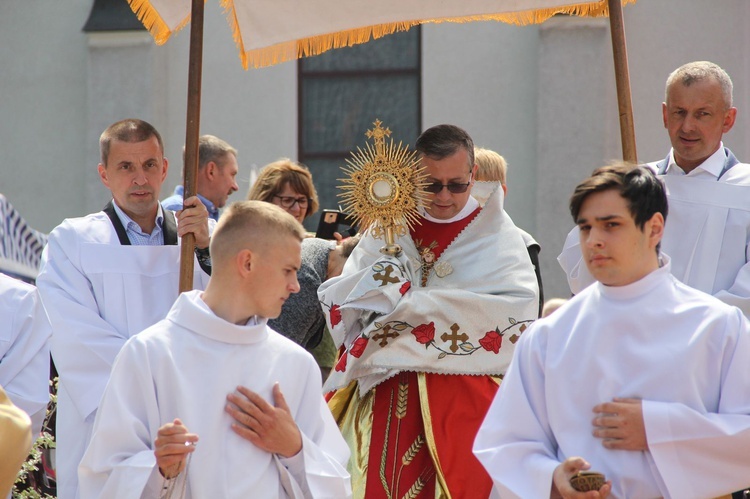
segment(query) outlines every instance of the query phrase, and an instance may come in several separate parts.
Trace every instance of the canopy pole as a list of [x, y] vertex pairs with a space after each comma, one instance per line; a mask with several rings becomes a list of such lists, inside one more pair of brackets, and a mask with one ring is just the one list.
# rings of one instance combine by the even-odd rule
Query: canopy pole
[[634, 126], [632, 101], [627, 53], [623, 17], [621, 0], [608, 0], [614, 61], [618, 103], [623, 159], [628, 162], [637, 163], [636, 144]]
[[[204, 0], [192, 0], [188, 78], [186, 134], [185, 147], [184, 177], [183, 181], [184, 191], [184, 200], [197, 194], [198, 147], [200, 124], [203, 39], [204, 11]], [[181, 292], [192, 290], [194, 267], [194, 257], [195, 239], [193, 234], [189, 233], [182, 237], [181, 248], [179, 290]]]

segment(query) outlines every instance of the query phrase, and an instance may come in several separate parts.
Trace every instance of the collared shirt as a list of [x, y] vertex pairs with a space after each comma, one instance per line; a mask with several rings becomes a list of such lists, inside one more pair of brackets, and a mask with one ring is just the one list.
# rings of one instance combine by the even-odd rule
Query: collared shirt
[[162, 228], [164, 217], [161, 205], [157, 203], [157, 212], [155, 220], [155, 226], [151, 234], [145, 233], [140, 226], [127, 215], [117, 204], [113, 199], [113, 205], [116, 213], [125, 228], [129, 239], [132, 245], [155, 246], [160, 246], [164, 244], [164, 237]]
[[[182, 185], [178, 185], [175, 189], [173, 195], [163, 200], [161, 204], [165, 210], [178, 211], [183, 209], [184, 193], [184, 188]], [[198, 198], [206, 207], [208, 211], [209, 217], [216, 221], [219, 219], [219, 209], [209, 200], [200, 194], [197, 194]]]
[[722, 142], [719, 146], [718, 150], [710, 156], [700, 165], [695, 168], [687, 174], [676, 163], [674, 156], [674, 149], [670, 150], [669, 161], [666, 171], [666, 175], [681, 175], [693, 178], [702, 178], [705, 180], [717, 180], [721, 174], [725, 164], [727, 156]]

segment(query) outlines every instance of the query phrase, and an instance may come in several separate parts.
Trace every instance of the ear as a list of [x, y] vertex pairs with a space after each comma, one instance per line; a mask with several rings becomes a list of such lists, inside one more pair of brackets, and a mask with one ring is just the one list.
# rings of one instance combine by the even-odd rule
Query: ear
[[213, 180], [216, 175], [217, 175], [218, 171], [218, 165], [213, 161], [211, 161], [206, 164], [205, 168], [205, 172], [206, 176], [209, 180]]
[[168, 159], [165, 157], [163, 157], [163, 169], [161, 177], [162, 182], [166, 179], [168, 171]]
[[502, 189], [505, 197], [506, 195], [507, 197], [507, 185], [505, 184], [501, 184]]
[[235, 261], [237, 274], [243, 279], [249, 277], [257, 263], [253, 253], [248, 249], [242, 249], [236, 254]]
[[662, 104], [663, 122], [664, 128], [668, 128], [667, 123], [667, 119], [668, 115], [667, 106], [666, 102], [663, 102]]
[[101, 163], [99, 163], [98, 166], [98, 172], [101, 182], [108, 188], [110, 187], [109, 186], [106, 167]]
[[478, 169], [478, 165], [479, 164], [475, 163], [472, 168], [471, 171], [471, 186], [469, 187], [473, 186], [476, 180], [476, 176]]
[[658, 244], [662, 239], [664, 232], [665, 221], [662, 213], [656, 212], [644, 226], [644, 230], [649, 239], [649, 246], [655, 249]]
[[726, 111], [724, 118], [723, 125], [722, 129], [724, 134], [728, 133], [734, 125], [736, 118], [737, 109], [734, 106]]

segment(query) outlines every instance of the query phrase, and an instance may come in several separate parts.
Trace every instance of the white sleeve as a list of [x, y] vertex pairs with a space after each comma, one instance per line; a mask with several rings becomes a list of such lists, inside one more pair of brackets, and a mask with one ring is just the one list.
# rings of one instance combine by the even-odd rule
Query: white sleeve
[[590, 273], [583, 260], [580, 247], [579, 236], [579, 230], [576, 225], [568, 234], [562, 251], [557, 258], [558, 262], [567, 276], [568, 283], [572, 293], [577, 294], [596, 281]]
[[504, 498], [550, 497], [553, 472], [560, 463], [557, 458], [557, 444], [548, 420], [543, 362], [544, 347], [532, 342], [534, 328], [533, 324], [517, 343], [513, 361], [478, 432], [473, 445], [473, 453], [482, 464], [492, 479], [496, 492]]
[[344, 499], [352, 497], [351, 482], [350, 476], [346, 468], [350, 454], [349, 447], [343, 438], [323, 397], [320, 388], [322, 384], [319, 370], [311, 357], [304, 398], [300, 406], [300, 411], [295, 417], [301, 433], [303, 442], [302, 451], [291, 459], [282, 460], [291, 474], [299, 485], [305, 498], [326, 499]]
[[750, 484], [750, 402], [746, 394], [750, 383], [750, 324], [737, 309], [729, 328], [740, 334], [727, 334], [727, 345], [723, 353], [718, 408], [707, 412], [678, 403], [643, 401], [643, 415], [649, 449], [660, 474], [672, 497], [715, 497], [745, 488]]
[[720, 290], [713, 296], [728, 304], [738, 307], [746, 317], [750, 318], [750, 244], [746, 244], [745, 251], [745, 259], [746, 263], [741, 267], [732, 285], [726, 290]]
[[136, 351], [135, 345], [126, 345], [112, 368], [112, 373], [95, 419], [91, 440], [78, 469], [81, 499], [92, 499], [110, 497], [121, 499], [139, 499], [143, 497], [157, 497], [165, 481], [157, 471], [153, 440], [159, 428], [158, 408], [152, 376], [146, 359]]
[[65, 234], [58, 227], [50, 236], [42, 257], [41, 271], [37, 280], [37, 285], [52, 327], [51, 351], [57, 369], [79, 413], [85, 418], [89, 417], [96, 409], [103, 393], [114, 360], [126, 339], [100, 316], [100, 312], [91, 283], [80, 268], [78, 242], [74, 233]]
[[1, 297], [8, 302], [3, 304], [3, 323], [0, 327], [0, 383], [14, 404], [27, 413], [32, 418], [32, 429], [34, 436], [40, 432], [46, 413], [46, 409], [49, 398], [49, 372], [50, 365], [48, 340], [51, 334], [51, 328], [36, 290], [32, 289], [13, 288], [13, 291]]

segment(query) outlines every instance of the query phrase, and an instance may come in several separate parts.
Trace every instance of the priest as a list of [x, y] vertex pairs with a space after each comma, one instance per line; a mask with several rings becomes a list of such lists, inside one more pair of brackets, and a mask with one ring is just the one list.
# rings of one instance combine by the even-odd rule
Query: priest
[[185, 200], [185, 208], [177, 213], [162, 209], [159, 203], [159, 191], [169, 169], [161, 136], [151, 124], [138, 119], [126, 119], [109, 126], [102, 134], [99, 141], [101, 158], [98, 171], [101, 182], [112, 193], [112, 199], [102, 211], [78, 218], [66, 219], [52, 231], [42, 257], [42, 264], [37, 283], [44, 307], [52, 325], [51, 353], [59, 375], [58, 407], [56, 436], [57, 490], [59, 499], [77, 498], [77, 468], [91, 434], [91, 427], [115, 357], [128, 338], [165, 317], [178, 295], [180, 249], [179, 238], [187, 233], [194, 233], [197, 250], [193, 286], [202, 290], [208, 280], [207, 269], [210, 226], [206, 207], [194, 196]]
[[258, 201], [245, 201], [232, 204], [221, 218], [211, 241], [213, 273], [204, 293], [197, 290], [180, 295], [166, 318], [128, 341], [117, 358], [95, 422], [92, 440], [79, 470], [82, 498], [118, 497], [122, 499], [158, 496], [165, 489], [170, 497], [199, 498], [219, 497], [346, 498], [352, 494], [346, 466], [350, 454], [320, 393], [321, 379], [316, 362], [303, 348], [267, 327], [267, 319], [278, 316], [286, 299], [300, 289], [297, 279], [304, 228], [290, 215], [274, 205]]
[[[746, 396], [750, 380], [750, 324], [739, 309], [679, 282], [670, 273], [670, 259], [658, 251], [668, 210], [664, 184], [646, 167], [618, 165], [598, 169], [577, 187], [569, 205], [579, 229], [583, 260], [597, 281], [549, 316], [536, 322], [519, 340], [511, 367], [474, 443], [474, 453], [487, 469], [502, 497], [666, 497], [717, 497], [745, 486], [750, 472], [750, 399]], [[573, 490], [569, 479], [585, 469], [602, 473], [607, 479], [597, 493], [580, 494]]]
[[423, 132], [415, 144], [425, 170], [428, 196], [413, 230], [395, 238], [403, 252], [397, 257], [380, 253], [384, 241], [373, 238], [373, 228], [367, 232], [345, 265], [342, 275], [322, 284], [319, 293], [331, 332], [340, 349], [339, 359], [326, 384], [327, 391], [336, 391], [328, 402], [353, 453], [350, 465], [356, 498], [409, 497], [419, 491], [427, 497], [487, 497], [492, 481], [471, 453], [473, 438], [508, 366], [515, 342], [530, 322], [537, 318], [538, 294], [536, 278], [521, 235], [502, 207], [503, 191], [497, 188], [483, 207], [470, 195], [477, 169], [472, 138], [462, 129], [452, 125], [438, 125]]

